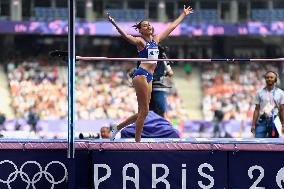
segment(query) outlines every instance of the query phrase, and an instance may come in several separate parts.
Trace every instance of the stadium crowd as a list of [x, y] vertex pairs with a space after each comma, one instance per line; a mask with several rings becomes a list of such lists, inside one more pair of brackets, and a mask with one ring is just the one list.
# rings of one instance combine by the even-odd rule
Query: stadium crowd
[[[89, 120], [100, 119], [122, 119], [131, 115], [137, 111], [136, 95], [127, 78], [127, 69], [133, 67], [133, 63], [126, 62], [117, 64], [102, 62], [94, 64], [79, 62], [76, 66], [76, 115], [77, 119]], [[67, 118], [67, 78], [64, 79], [60, 73], [58, 64], [51, 65], [47, 65], [47, 60], [42, 60], [38, 61], [30, 59], [23, 62], [17, 63], [11, 60], [7, 65], [8, 77], [12, 98], [12, 106], [17, 117], [26, 117], [28, 112], [32, 111], [37, 113], [41, 119], [47, 120], [58, 119], [63, 119]], [[175, 118], [179, 116], [180, 99], [175, 91], [168, 98], [169, 105], [168, 110], [169, 118]], [[60, 68], [66, 71], [65, 78], [67, 75], [67, 67]]]

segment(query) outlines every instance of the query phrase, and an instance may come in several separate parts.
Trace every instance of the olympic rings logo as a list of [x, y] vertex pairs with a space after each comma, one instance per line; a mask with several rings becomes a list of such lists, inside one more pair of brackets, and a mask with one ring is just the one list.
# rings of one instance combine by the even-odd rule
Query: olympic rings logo
[[[67, 174], [67, 169], [64, 164], [58, 161], [52, 161], [45, 166], [44, 171], [41, 165], [36, 161], [28, 161], [23, 164], [19, 170], [15, 163], [9, 160], [2, 160], [4, 161], [0, 161], [0, 166], [4, 164], [5, 163], [7, 163], [13, 166], [15, 170], [14, 172], [10, 173], [6, 181], [0, 178], [0, 183], [3, 183], [7, 185], [8, 189], [12, 189], [10, 184], [15, 181], [18, 175], [19, 174], [22, 180], [26, 183], [27, 183], [26, 189], [30, 188], [31, 185], [32, 189], [36, 189], [35, 185], [42, 177], [44, 175], [47, 181], [52, 184], [51, 189], [53, 189], [55, 185], [59, 184], [65, 181], [67, 178], [68, 172]], [[55, 181], [55, 179], [53, 175], [49, 172], [48, 173], [48, 169], [52, 164], [57, 164], [63, 167], [64, 171], [64, 174], [61, 180]], [[27, 173], [23, 171], [24, 167], [29, 164], [32, 164], [37, 166], [39, 170], [36, 174], [33, 175], [32, 180]]]

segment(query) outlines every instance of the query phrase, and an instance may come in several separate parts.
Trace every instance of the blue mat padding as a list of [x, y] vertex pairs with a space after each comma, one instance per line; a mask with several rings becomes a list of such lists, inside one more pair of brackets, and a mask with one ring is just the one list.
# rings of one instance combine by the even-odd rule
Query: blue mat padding
[[[150, 111], [147, 116], [144, 122], [144, 125], [142, 134], [142, 138], [179, 138], [179, 134], [177, 130], [172, 126], [170, 122], [169, 122], [164, 118], [152, 111]], [[134, 138], [135, 136], [135, 123], [124, 128], [121, 132], [121, 138]]]

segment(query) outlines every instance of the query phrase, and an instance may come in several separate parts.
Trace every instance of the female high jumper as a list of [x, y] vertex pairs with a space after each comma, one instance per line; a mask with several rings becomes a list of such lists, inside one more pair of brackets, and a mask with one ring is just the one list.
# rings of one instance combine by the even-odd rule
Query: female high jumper
[[[113, 140], [118, 132], [120, 130], [126, 126], [135, 122], [136, 126], [135, 137], [135, 142], [140, 142], [145, 119], [149, 111], [149, 105], [151, 96], [153, 75], [157, 62], [158, 61], [154, 61], [149, 60], [145, 61], [142, 61], [138, 69], [133, 73], [132, 78], [132, 82], [136, 93], [138, 105], [138, 113], [134, 114], [124, 121], [118, 125], [114, 126], [112, 130], [112, 135], [111, 139]], [[144, 20], [133, 26], [134, 28], [138, 30], [141, 36], [135, 37], [128, 34], [120, 27], [117, 24], [110, 14], [108, 14], [108, 19], [114, 26], [123, 38], [129, 42], [137, 47], [138, 53], [139, 58], [158, 59], [159, 52], [158, 47], [158, 43], [168, 37], [171, 32], [178, 26], [187, 15], [193, 13], [193, 10], [190, 6], [186, 7], [185, 5], [183, 11], [178, 18], [173, 21], [163, 32], [154, 36], [153, 35], [154, 28], [152, 26], [149, 21]]]

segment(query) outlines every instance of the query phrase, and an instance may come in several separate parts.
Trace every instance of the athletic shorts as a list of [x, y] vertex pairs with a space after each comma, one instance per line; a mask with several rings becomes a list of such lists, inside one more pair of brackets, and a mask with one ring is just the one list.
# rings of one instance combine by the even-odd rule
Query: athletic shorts
[[153, 75], [151, 74], [146, 70], [140, 67], [132, 74], [132, 79], [137, 76], [140, 75], [144, 75], [146, 78], [148, 83], [152, 81], [153, 79]]

